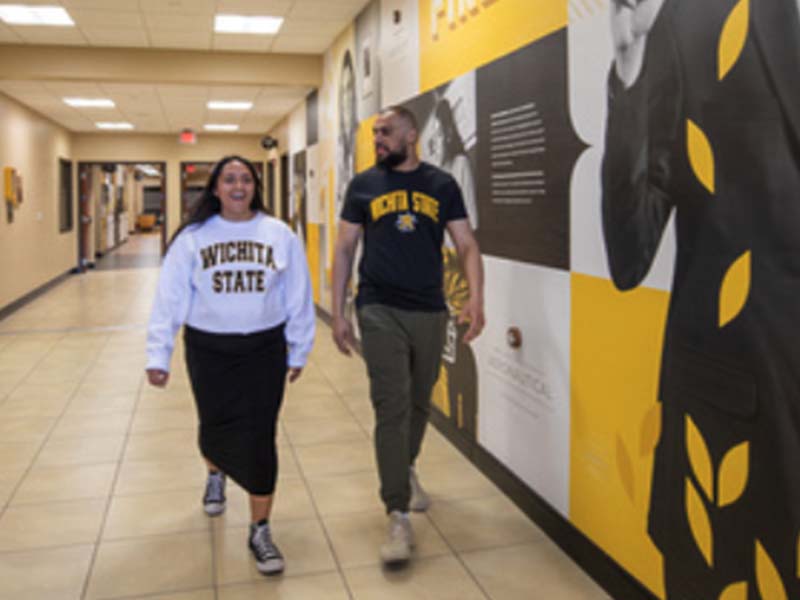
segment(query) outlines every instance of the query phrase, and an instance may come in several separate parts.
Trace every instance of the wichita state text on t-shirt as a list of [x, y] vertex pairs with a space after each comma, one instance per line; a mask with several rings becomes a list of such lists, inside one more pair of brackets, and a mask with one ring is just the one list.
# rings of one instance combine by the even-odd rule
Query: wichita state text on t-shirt
[[178, 235], [171, 245], [163, 264], [158, 291], [148, 330], [148, 365], [153, 368], [167, 369], [177, 329], [184, 323], [200, 330], [215, 333], [250, 333], [267, 329], [286, 323], [285, 335], [289, 346], [289, 365], [301, 366], [312, 344], [315, 315], [311, 298], [308, 270], [301, 242], [284, 222], [259, 213], [247, 222], [230, 222], [217, 215], [200, 225], [190, 226]]
[[349, 186], [340, 218], [364, 226], [364, 249], [359, 268], [358, 305], [381, 303], [411, 310], [437, 311], [446, 309], [442, 285], [443, 270], [441, 249], [444, 237], [444, 229], [449, 221], [467, 218], [461, 193], [456, 182], [448, 173], [422, 162], [416, 170], [406, 173], [375, 167], [354, 177]]

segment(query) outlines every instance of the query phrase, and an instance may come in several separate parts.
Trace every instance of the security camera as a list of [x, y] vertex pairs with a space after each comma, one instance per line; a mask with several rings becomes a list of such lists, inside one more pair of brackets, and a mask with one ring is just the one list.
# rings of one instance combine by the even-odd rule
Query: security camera
[[278, 145], [278, 140], [271, 136], [267, 135], [261, 139], [261, 145], [264, 149], [268, 150], [276, 148]]

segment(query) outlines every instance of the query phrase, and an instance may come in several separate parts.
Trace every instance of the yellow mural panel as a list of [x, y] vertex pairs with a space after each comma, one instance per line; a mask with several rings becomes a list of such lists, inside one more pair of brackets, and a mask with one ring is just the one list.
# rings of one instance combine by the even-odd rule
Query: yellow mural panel
[[421, 91], [426, 91], [524, 46], [566, 26], [568, 21], [567, 0], [420, 0], [420, 79]]
[[356, 172], [359, 173], [372, 167], [375, 163], [375, 159], [372, 128], [377, 118], [377, 114], [360, 123], [356, 135]]
[[307, 237], [306, 244], [307, 259], [309, 267], [313, 293], [313, 298], [315, 303], [320, 303], [320, 288], [319, 284], [320, 278], [320, 256], [319, 239], [320, 229], [318, 224], [308, 223], [306, 233]]
[[653, 454], [653, 439], [661, 428], [657, 395], [663, 332], [669, 297], [667, 292], [643, 288], [621, 294], [608, 280], [572, 273], [572, 310], [571, 371], [572, 405], [570, 495], [570, 520], [595, 543], [660, 598], [664, 597], [662, 556], [646, 533]]

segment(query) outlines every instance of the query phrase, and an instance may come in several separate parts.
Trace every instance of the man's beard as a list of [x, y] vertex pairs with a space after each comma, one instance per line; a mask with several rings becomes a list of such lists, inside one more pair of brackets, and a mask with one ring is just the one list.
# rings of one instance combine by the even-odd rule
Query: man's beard
[[405, 148], [401, 148], [400, 150], [388, 152], [383, 158], [377, 157], [377, 163], [378, 165], [385, 168], [392, 169], [403, 163], [408, 157], [408, 153]]

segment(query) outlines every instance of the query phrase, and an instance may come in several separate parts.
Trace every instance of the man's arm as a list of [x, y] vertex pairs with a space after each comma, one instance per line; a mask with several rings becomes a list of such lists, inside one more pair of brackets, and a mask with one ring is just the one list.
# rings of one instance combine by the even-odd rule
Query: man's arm
[[479, 246], [470, 227], [468, 219], [464, 218], [447, 222], [447, 229], [454, 243], [465, 272], [469, 288], [470, 297], [459, 315], [459, 323], [468, 322], [470, 326], [463, 339], [465, 343], [469, 343], [480, 334], [485, 324], [483, 290], [483, 266]]
[[332, 332], [334, 341], [340, 351], [346, 355], [350, 355], [350, 347], [355, 348], [355, 340], [351, 324], [344, 314], [346, 289], [351, 276], [354, 258], [362, 228], [360, 224], [352, 223], [342, 219], [340, 221], [337, 240], [334, 252], [334, 257], [332, 279], [332, 300], [333, 322]]

